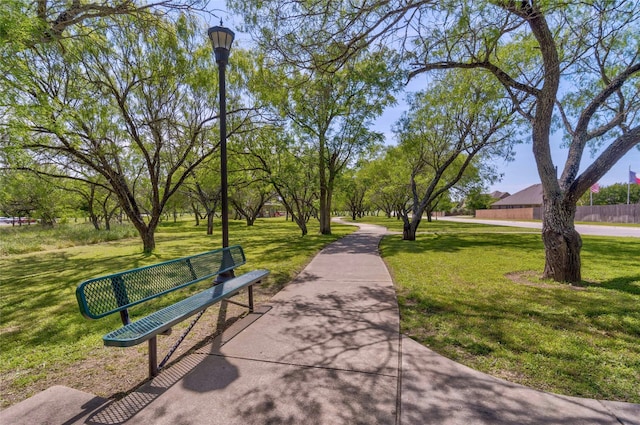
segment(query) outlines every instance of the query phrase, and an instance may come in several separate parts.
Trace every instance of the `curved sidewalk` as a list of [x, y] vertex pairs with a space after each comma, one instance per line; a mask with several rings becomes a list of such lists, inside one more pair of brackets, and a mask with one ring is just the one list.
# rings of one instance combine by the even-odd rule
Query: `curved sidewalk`
[[[315, 424], [404, 424], [583, 424], [640, 425], [640, 405], [571, 398], [537, 391], [485, 375], [444, 358], [399, 333], [399, 312], [391, 278], [376, 248], [385, 230], [377, 226], [361, 225], [360, 230], [328, 246], [314, 258], [299, 276], [258, 311], [235, 324], [212, 344], [185, 358], [142, 387], [117, 402], [105, 402], [66, 388], [67, 398], [76, 396], [85, 406], [67, 410], [68, 419], [49, 423], [132, 424]], [[21, 418], [18, 406], [28, 410], [30, 399], [2, 412], [1, 420]], [[31, 400], [32, 412], [48, 401], [41, 395], [40, 403]], [[36, 423], [32, 415], [26, 423]]]

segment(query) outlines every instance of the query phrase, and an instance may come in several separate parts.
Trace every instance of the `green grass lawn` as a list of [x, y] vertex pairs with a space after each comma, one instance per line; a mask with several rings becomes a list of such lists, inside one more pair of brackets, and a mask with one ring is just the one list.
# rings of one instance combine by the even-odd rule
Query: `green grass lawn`
[[[119, 316], [115, 315], [96, 321], [85, 320], [80, 314], [75, 297], [75, 288], [80, 282], [89, 278], [219, 248], [221, 239], [218, 225], [213, 236], [206, 236], [204, 226], [195, 227], [192, 221], [183, 221], [176, 223], [163, 223], [156, 234], [157, 250], [151, 255], [143, 255], [141, 239], [137, 237], [92, 245], [86, 245], [18, 255], [0, 256], [0, 381], [1, 407], [5, 406], [45, 388], [56, 377], [80, 372], [77, 362], [93, 357], [98, 359], [94, 368], [110, 368], [111, 359], [132, 351], [102, 348], [101, 337], [119, 325]], [[263, 298], [275, 294], [325, 245], [355, 230], [352, 226], [332, 224], [333, 236], [319, 235], [317, 225], [311, 223], [308, 236], [302, 237], [295, 224], [279, 219], [258, 219], [253, 227], [247, 227], [243, 221], [230, 221], [230, 243], [243, 245], [248, 263], [238, 271], [261, 268], [269, 269], [271, 273], [267, 280], [257, 288]], [[34, 227], [30, 229], [23, 229], [27, 239], [37, 239], [31, 235], [38, 230]], [[134, 363], [131, 367], [144, 373], [144, 367]], [[143, 354], [136, 354], [136, 361], [146, 362]], [[91, 383], [87, 383], [87, 390], [92, 391]], [[63, 243], [72, 245], [77, 242], [68, 241]]]
[[[481, 371], [542, 390], [578, 396], [640, 403], [640, 240], [633, 238], [583, 237], [583, 283], [579, 288], [538, 279], [544, 266], [544, 253], [539, 231], [438, 221], [431, 223], [424, 221], [416, 242], [402, 241], [400, 235], [386, 236], [381, 244], [381, 252], [396, 282], [401, 314], [401, 331], [445, 356]], [[363, 221], [386, 225], [392, 230], [402, 230], [396, 219], [365, 217]]]
[[[403, 242], [400, 235], [385, 236], [380, 249], [396, 281], [401, 312], [402, 331], [440, 353], [476, 369], [536, 388], [572, 395], [640, 403], [640, 243], [634, 238], [584, 237], [583, 260], [583, 287], [574, 287], [537, 279], [543, 267], [544, 253], [538, 230], [436, 221], [430, 224], [424, 221], [416, 242]], [[143, 255], [139, 238], [0, 257], [0, 394], [3, 407], [57, 383], [110, 397], [115, 388], [132, 388], [146, 376], [146, 347], [126, 350], [102, 347], [102, 335], [118, 326], [118, 316], [91, 322], [81, 317], [73, 294], [78, 283], [88, 278], [218, 248], [220, 244], [219, 226], [213, 236], [206, 236], [204, 229], [187, 222], [163, 223], [157, 234], [157, 250], [151, 255]], [[353, 227], [333, 225], [334, 236], [320, 236], [312, 223], [309, 236], [301, 237], [296, 226], [281, 219], [264, 219], [251, 228], [239, 221], [231, 221], [230, 242], [245, 247], [248, 268], [268, 268], [272, 275], [258, 290], [264, 300], [282, 288], [324, 245], [352, 231]], [[392, 230], [401, 231], [402, 223], [394, 219], [367, 217], [365, 221], [388, 226]], [[208, 323], [201, 332], [211, 333]]]
[[[479, 231], [489, 233], [503, 233], [507, 232], [522, 233], [522, 232], [539, 234], [539, 230], [534, 229], [505, 226], [497, 226], [478, 223], [470, 223], [440, 220], [434, 218], [432, 222], [423, 219], [418, 229], [418, 233], [432, 233], [436, 232], [441, 233], [449, 232], [460, 233], [471, 233]], [[403, 220], [394, 218], [387, 218], [383, 216], [367, 216], [357, 221], [385, 226], [390, 232], [403, 232]]]

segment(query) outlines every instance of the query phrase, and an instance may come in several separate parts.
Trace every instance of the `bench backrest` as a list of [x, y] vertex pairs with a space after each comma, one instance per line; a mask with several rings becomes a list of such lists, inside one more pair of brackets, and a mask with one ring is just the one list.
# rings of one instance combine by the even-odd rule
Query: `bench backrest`
[[76, 288], [76, 295], [81, 312], [86, 318], [97, 319], [121, 311], [159, 296], [210, 278], [222, 273], [235, 269], [246, 262], [242, 247], [233, 246], [130, 270], [95, 278], [83, 282]]

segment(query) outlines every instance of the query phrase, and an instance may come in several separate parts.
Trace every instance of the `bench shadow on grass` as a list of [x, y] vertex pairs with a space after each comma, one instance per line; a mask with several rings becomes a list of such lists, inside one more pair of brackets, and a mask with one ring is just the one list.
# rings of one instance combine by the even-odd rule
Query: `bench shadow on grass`
[[89, 416], [85, 423], [93, 425], [112, 425], [125, 423], [168, 390], [181, 379], [195, 369], [207, 357], [204, 355], [192, 354], [182, 358], [181, 360], [167, 369], [162, 371], [159, 375], [128, 394], [121, 399], [113, 401], [98, 409]]

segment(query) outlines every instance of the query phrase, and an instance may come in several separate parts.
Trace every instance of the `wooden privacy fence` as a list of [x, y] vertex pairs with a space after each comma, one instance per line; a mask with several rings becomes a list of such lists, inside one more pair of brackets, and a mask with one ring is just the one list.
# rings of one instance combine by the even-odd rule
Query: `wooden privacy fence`
[[605, 222], [622, 223], [640, 223], [640, 204], [620, 204], [618, 205], [579, 206], [577, 208], [575, 220], [580, 221]]
[[530, 220], [534, 219], [534, 210], [539, 208], [509, 208], [507, 209], [496, 209], [476, 210], [475, 215], [476, 218], [489, 219], [520, 220]]
[[[623, 223], [633, 223], [640, 224], [640, 204], [620, 204], [618, 205], [578, 206], [576, 212], [575, 221], [598, 222]], [[542, 220], [542, 208], [537, 207], [531, 208], [520, 208], [498, 209], [477, 210], [475, 214], [476, 218], [489, 219], [529, 220]]]

